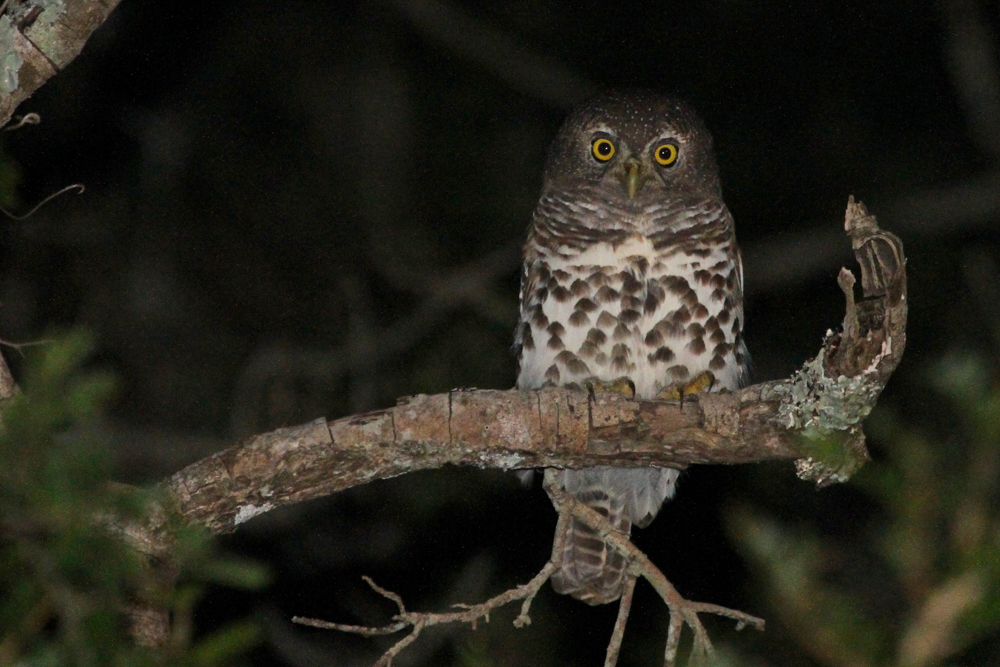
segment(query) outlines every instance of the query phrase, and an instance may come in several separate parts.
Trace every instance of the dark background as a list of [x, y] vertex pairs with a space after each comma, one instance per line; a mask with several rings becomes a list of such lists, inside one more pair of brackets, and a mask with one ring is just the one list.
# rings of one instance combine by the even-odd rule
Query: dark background
[[[43, 124], [3, 135], [7, 161], [19, 168], [18, 211], [73, 181], [87, 185], [84, 196], [65, 195], [26, 221], [0, 228], [0, 336], [15, 343], [36, 340], [61, 327], [84, 325], [98, 336], [97, 364], [116, 371], [119, 395], [99, 434], [116, 447], [121, 480], [150, 483], [253, 432], [391, 405], [398, 396], [465, 386], [508, 388], [516, 378], [510, 335], [516, 321], [519, 249], [540, 185], [545, 149], [569, 107], [602, 87], [652, 87], [693, 99], [714, 133], [725, 193], [744, 252], [748, 341], [758, 381], [786, 376], [817, 351], [823, 332], [840, 324], [844, 309], [835, 273], [851, 256], [841, 228], [848, 194], [857, 196], [907, 243], [911, 303], [908, 351], [882, 402], [909, 423], [936, 425], [940, 398], [923, 387], [930, 364], [950, 349], [974, 349], [995, 369], [1000, 158], [1000, 9], [993, 2], [625, 2], [235, 2], [191, 3], [124, 0], [78, 58], [19, 109], [40, 113]], [[521, 489], [511, 474], [455, 469], [410, 475], [264, 515], [226, 539], [227, 548], [271, 563], [275, 579], [267, 590], [249, 595], [216, 590], [197, 612], [202, 631], [247, 613], [260, 619], [267, 638], [253, 665], [367, 665], [375, 660], [382, 643], [291, 626], [292, 614], [361, 623], [385, 623], [392, 610], [359, 580], [366, 573], [420, 610], [484, 598], [530, 577], [547, 559], [555, 515], [540, 488]], [[843, 541], [855, 540], [876, 509], [851, 487], [817, 491], [795, 479], [790, 465], [692, 469], [682, 477], [679, 496], [636, 540], [687, 596], [768, 615], [749, 583], [752, 574], [722, 527], [726, 509], [744, 501]], [[587, 607], [544, 590], [526, 631], [511, 627], [512, 610], [476, 632], [461, 628], [430, 632], [396, 661], [400, 665], [599, 665], [616, 609]], [[655, 666], [665, 636], [666, 612], [641, 585], [622, 662]], [[764, 637], [733, 633], [730, 624], [708, 621], [712, 636], [765, 664], [815, 664], [773, 625]]]

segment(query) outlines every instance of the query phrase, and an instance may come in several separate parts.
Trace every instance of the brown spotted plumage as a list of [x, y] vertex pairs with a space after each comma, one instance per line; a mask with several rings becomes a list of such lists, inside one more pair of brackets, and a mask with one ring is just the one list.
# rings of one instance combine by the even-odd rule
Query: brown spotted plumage
[[[684, 383], [710, 370], [715, 379], [712, 390], [736, 388], [744, 377], [747, 357], [743, 342], [742, 271], [731, 215], [725, 206], [708, 132], [686, 103], [651, 93], [614, 93], [597, 97], [571, 114], [550, 149], [541, 197], [534, 213], [526, 244], [521, 291], [521, 324], [515, 332], [520, 366], [519, 389], [593, 381], [610, 382], [628, 377], [639, 398], [654, 398], [674, 383]], [[667, 468], [600, 468], [561, 472], [563, 488], [604, 515], [623, 532], [650, 524], [664, 500], [672, 496], [678, 472]], [[555, 589], [595, 605], [619, 598], [624, 580], [624, 562], [586, 527], [574, 521], [568, 536], [562, 568], [551, 578]]]

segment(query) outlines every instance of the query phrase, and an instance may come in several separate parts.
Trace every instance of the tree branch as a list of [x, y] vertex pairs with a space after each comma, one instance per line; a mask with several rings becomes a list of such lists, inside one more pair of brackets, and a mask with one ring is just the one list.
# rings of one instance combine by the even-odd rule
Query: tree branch
[[0, 17], [0, 126], [5, 125], [19, 104], [28, 98], [51, 77], [66, 67], [79, 54], [90, 35], [104, 22], [120, 0], [66, 0], [56, 3], [33, 0], [21, 0], [4, 4], [8, 12]]
[[521, 44], [516, 37], [478, 20], [452, 4], [438, 0], [392, 0], [391, 4], [404, 16], [418, 33], [482, 67], [518, 91], [559, 108], [571, 108], [598, 90], [598, 86], [552, 57], [537, 53]]
[[846, 480], [868, 459], [860, 422], [868, 415], [903, 353], [907, 310], [905, 260], [900, 239], [879, 229], [873, 216], [851, 198], [845, 227], [860, 265], [863, 299], [854, 300], [852, 275], [845, 270], [840, 282], [848, 298], [843, 334], [828, 333], [817, 356], [788, 379], [757, 384], [731, 393], [707, 394], [686, 402], [643, 401], [554, 387], [528, 391], [462, 390], [403, 398], [396, 407], [329, 421], [324, 419], [259, 435], [189, 466], [162, 483], [175, 499], [180, 516], [218, 532], [230, 531], [252, 517], [285, 504], [307, 500], [372, 481], [449, 464], [508, 469], [540, 467], [582, 467], [600, 465], [686, 467], [693, 464], [745, 463], [778, 459], [796, 459], [799, 475], [821, 485]]

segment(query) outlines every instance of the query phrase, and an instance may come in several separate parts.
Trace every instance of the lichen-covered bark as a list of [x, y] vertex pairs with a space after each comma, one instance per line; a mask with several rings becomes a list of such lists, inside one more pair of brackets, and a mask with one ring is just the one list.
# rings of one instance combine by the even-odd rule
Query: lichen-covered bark
[[29, 97], [52, 76], [63, 69], [79, 54], [90, 35], [104, 22], [120, 0], [25, 0], [9, 5], [6, 14], [0, 17], [0, 126], [5, 125], [19, 104]]
[[789, 385], [781, 388], [784, 396], [781, 412], [789, 427], [802, 432], [809, 455], [795, 462], [799, 476], [822, 485], [845, 481], [868, 460], [861, 423], [870, 412], [902, 357], [906, 342], [907, 301], [905, 259], [901, 240], [893, 234], [879, 229], [875, 217], [850, 197], [845, 218], [845, 229], [861, 268], [863, 299], [856, 302], [854, 293], [855, 277], [843, 268], [837, 280], [845, 294], [846, 310], [841, 334], [829, 333], [819, 354], [797, 371]]

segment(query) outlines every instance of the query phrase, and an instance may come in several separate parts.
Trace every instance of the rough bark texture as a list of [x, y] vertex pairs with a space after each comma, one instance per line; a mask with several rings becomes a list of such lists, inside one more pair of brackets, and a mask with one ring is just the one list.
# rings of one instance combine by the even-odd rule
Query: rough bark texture
[[30, 96], [52, 76], [63, 69], [79, 54], [90, 35], [104, 22], [120, 0], [61, 0], [57, 2], [42, 0], [11, 0], [7, 7], [7, 13], [0, 17], [0, 126], [6, 124], [19, 104]]
[[256, 515], [284, 504], [310, 499], [378, 479], [451, 464], [493, 468], [576, 467], [599, 465], [657, 465], [682, 468], [699, 463], [733, 464], [778, 459], [796, 459], [799, 475], [822, 485], [845, 480], [868, 459], [861, 425], [902, 356], [905, 344], [906, 302], [905, 260], [900, 239], [878, 229], [875, 218], [851, 198], [844, 225], [862, 269], [863, 299], [854, 299], [854, 276], [844, 269], [839, 280], [848, 301], [842, 334], [828, 334], [818, 355], [790, 379], [754, 385], [733, 393], [709, 394], [684, 402], [639, 401], [554, 387], [531, 391], [456, 390], [445, 394], [404, 398], [396, 407], [330, 421], [322, 420], [260, 435], [189, 466], [163, 482], [184, 518], [219, 532], [228, 531]]

